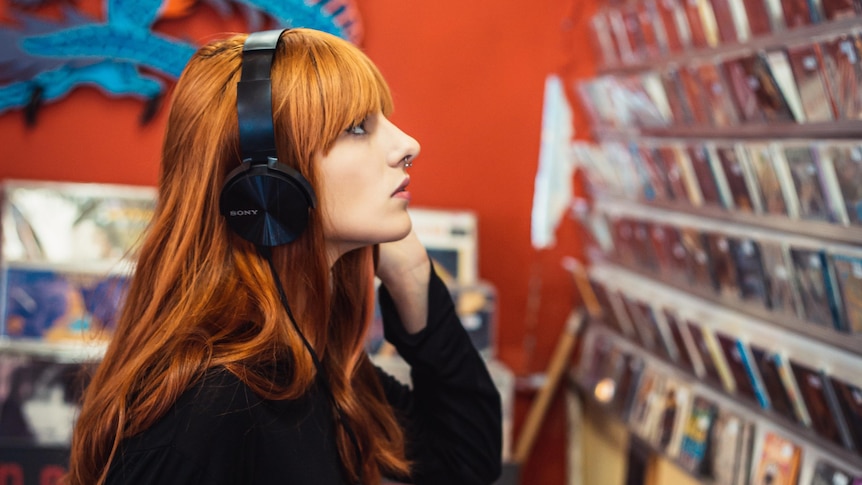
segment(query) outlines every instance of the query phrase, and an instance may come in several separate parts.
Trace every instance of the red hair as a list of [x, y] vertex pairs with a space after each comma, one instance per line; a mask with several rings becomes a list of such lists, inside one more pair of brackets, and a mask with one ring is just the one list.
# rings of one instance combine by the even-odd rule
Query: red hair
[[[73, 437], [69, 483], [90, 485], [103, 482], [120, 442], [149, 428], [166, 413], [180, 395], [213, 367], [226, 368], [265, 399], [291, 399], [306, 393], [317, 372], [308, 353], [281, 306], [273, 277], [254, 246], [230, 232], [218, 210], [218, 197], [226, 174], [239, 163], [236, 98], [244, 34], [202, 46], [189, 62], [176, 86], [164, 142], [157, 209], [137, 258], [137, 265], [113, 339], [87, 390]], [[310, 213], [308, 228], [296, 241], [273, 249], [273, 257], [285, 290], [300, 329], [321, 358], [335, 398], [357, 436], [363, 462], [359, 464], [344, 430], [338, 430], [339, 453], [349, 474], [377, 482], [384, 471], [404, 475], [410, 470], [404, 454], [404, 438], [364, 351], [365, 335], [371, 319], [373, 296], [373, 248], [365, 247], [346, 253], [330, 268], [325, 250], [322, 219], [327, 208], [321, 206]], [[378, 70], [356, 46], [329, 34], [304, 29], [283, 32], [272, 67], [273, 115], [279, 161], [300, 171], [317, 190], [319, 186], [314, 161], [330, 149], [339, 134], [371, 113], [392, 111], [391, 93]], [[272, 373], [273, 367], [291, 368], [291, 382], [281, 385]]]

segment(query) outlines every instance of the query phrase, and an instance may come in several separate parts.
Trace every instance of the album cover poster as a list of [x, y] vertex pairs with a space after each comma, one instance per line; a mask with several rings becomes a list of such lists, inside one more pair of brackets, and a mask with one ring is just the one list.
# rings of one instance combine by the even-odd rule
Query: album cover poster
[[719, 369], [719, 365], [707, 339], [709, 337], [701, 326], [687, 320], [686, 325], [699, 358], [703, 365], [704, 377], [707, 382], [720, 389], [726, 389], [724, 380]]
[[824, 251], [817, 249], [811, 249], [796, 247], [790, 247], [790, 256], [793, 266], [794, 280], [799, 293], [805, 318], [811, 322], [823, 326], [832, 328], [836, 327], [830, 300], [829, 288], [827, 280], [829, 279], [827, 264]]
[[745, 238], [730, 238], [730, 244], [738, 279], [739, 295], [742, 300], [756, 303], [768, 308], [769, 295], [766, 271], [765, 271], [761, 255], [759, 242], [753, 239]]
[[754, 402], [761, 403], [761, 397], [755, 392], [755, 385], [746, 365], [745, 359], [739, 346], [744, 344], [738, 342], [736, 338], [721, 332], [717, 331], [715, 335], [734, 381], [737, 394]]
[[815, 465], [814, 473], [811, 481], [811, 485], [850, 485], [853, 479], [853, 475], [849, 471], [842, 469], [835, 465], [825, 460], [818, 460]]
[[834, 103], [836, 119], [862, 119], [862, 63], [860, 63], [860, 54], [862, 54], [862, 40], [855, 34], [845, 34], [821, 43], [821, 48], [830, 95]]
[[762, 143], [746, 143], [743, 147], [752, 170], [752, 174], [755, 181], [759, 199], [764, 213], [785, 216], [789, 214], [782, 185], [773, 159], [772, 152], [768, 144]]
[[699, 64], [696, 68], [696, 74], [697, 80], [702, 89], [709, 119], [712, 125], [721, 127], [730, 126], [735, 126], [738, 122], [738, 117], [729, 92], [724, 81], [721, 73], [716, 64], [708, 62]]
[[771, 240], [761, 240], [759, 246], [766, 279], [768, 294], [768, 306], [772, 312], [800, 318], [801, 312], [798, 291], [794, 283], [792, 263], [789, 258], [789, 246], [783, 242]]
[[756, 466], [753, 484], [797, 484], [801, 460], [802, 449], [800, 445], [786, 437], [769, 430], [764, 435], [762, 451]]
[[660, 80], [665, 92], [672, 120], [672, 124], [682, 126], [694, 122], [694, 116], [688, 103], [682, 81], [676, 68], [668, 68], [662, 72]]
[[769, 399], [769, 409], [792, 422], [800, 423], [794, 408], [793, 398], [788, 387], [784, 384], [780, 368], [783, 364], [780, 355], [764, 348], [753, 342], [748, 345], [755, 368], [751, 372], [756, 371], [760, 377]]
[[722, 169], [721, 171], [725, 178], [729, 192], [727, 207], [740, 212], [750, 213], [755, 212], [756, 207], [755, 202], [752, 196], [751, 183], [751, 176], [748, 172], [748, 168], [745, 163], [744, 158], [740, 156], [735, 145], [727, 145], [721, 144], [715, 146], [715, 152]]
[[682, 243], [686, 250], [686, 254], [688, 259], [689, 274], [691, 279], [691, 283], [697, 287], [703, 289], [709, 289], [713, 288], [713, 281], [710, 257], [707, 248], [707, 239], [706, 234], [693, 227], [680, 227], [679, 231]]
[[812, 427], [817, 434], [839, 445], [844, 445], [841, 428], [847, 429], [840, 410], [833, 408], [837, 403], [830, 404], [829, 394], [831, 390], [829, 379], [823, 372], [803, 364], [791, 358], [789, 362], [795, 380], [811, 420]]
[[704, 205], [705, 204], [719, 207], [723, 206], [721, 194], [717, 183], [716, 178], [708, 153], [706, 146], [701, 144], [687, 146], [687, 151], [695, 177], [696, 177]]
[[750, 31], [751, 35], [755, 37], [764, 35], [772, 32], [771, 15], [765, 0], [744, 0], [744, 5]]
[[690, 353], [690, 343], [683, 334], [683, 330], [678, 313], [673, 309], [664, 307], [661, 311], [663, 317], [672, 341], [676, 350], [676, 363], [684, 370], [695, 376], [700, 375], [696, 369]]
[[754, 65], [757, 61], [757, 57], [752, 55], [724, 60], [720, 63], [720, 67], [728, 84], [729, 90], [735, 103], [736, 110], [739, 115], [740, 121], [745, 122], [757, 123], [765, 121], [764, 114], [760, 106], [757, 91], [760, 86], [760, 81], [754, 74]]
[[821, 154], [825, 153], [821, 160], [825, 163], [829, 163], [834, 172], [839, 192], [835, 198], [842, 201], [841, 206], [844, 210], [840, 211], [841, 215], [846, 214], [849, 225], [862, 226], [862, 144], [830, 144], [823, 147]]
[[732, 411], [725, 409], [719, 409], [715, 417], [712, 430], [707, 448], [707, 457], [705, 461], [710, 469], [706, 471], [706, 475], [710, 476], [714, 485], [735, 485], [738, 475], [744, 473], [742, 454], [744, 450], [743, 441], [746, 427], [751, 425], [740, 416]]
[[829, 94], [821, 50], [819, 44], [806, 44], [787, 47], [787, 55], [801, 100], [803, 112], [807, 121], [814, 122], [830, 121], [834, 119], [832, 101]]
[[42, 357], [1, 354], [0, 359], [0, 383], [4, 384], [0, 389], [0, 440], [26, 447], [36, 446], [47, 447], [68, 447], [79, 409], [79, 403], [92, 371], [89, 363], [76, 363], [59, 361]]
[[2, 335], [12, 339], [34, 339], [52, 342], [106, 341], [111, 337], [126, 290], [128, 281], [128, 274], [105, 274], [49, 269], [11, 267], [6, 269], [3, 299], [2, 304], [4, 311], [2, 326]]
[[156, 202], [155, 188], [146, 187], [75, 183], [7, 181], [2, 184], [2, 206], [0, 212], [3, 236], [2, 257], [5, 261], [24, 261], [62, 263], [77, 263], [107, 261], [118, 261], [131, 258], [153, 216]]
[[758, 98], [758, 103], [761, 108], [767, 121], [782, 122], [801, 122], [805, 121], [800, 98], [793, 76], [791, 67], [785, 50], [780, 49], [771, 51], [759, 53], [751, 67], [753, 75], [757, 78], [758, 82], [755, 92]]
[[841, 410], [842, 417], [847, 425], [849, 435], [853, 442], [856, 453], [862, 455], [862, 389], [856, 385], [849, 382], [843, 379], [832, 376], [830, 379], [830, 383], [835, 392], [837, 402]]
[[718, 408], [714, 402], [700, 395], [695, 395], [692, 400], [691, 409], [686, 421], [679, 452], [678, 463], [687, 471], [697, 476], [703, 475], [705, 471], [705, 463], [710, 436]]
[[841, 328], [852, 333], [862, 333], [862, 257], [854, 256], [847, 254], [831, 254], [829, 258], [833, 267], [839, 295], [835, 300], [840, 302], [841, 318]]
[[820, 0], [823, 16], [826, 20], [831, 21], [846, 18], [856, 17], [862, 10], [862, 4], [857, 0]]
[[706, 236], [712, 277], [713, 287], [716, 292], [725, 296], [736, 299], [740, 297], [740, 289], [738, 285], [739, 280], [736, 267], [731, 250], [730, 238], [723, 234], [715, 233], [707, 233]]

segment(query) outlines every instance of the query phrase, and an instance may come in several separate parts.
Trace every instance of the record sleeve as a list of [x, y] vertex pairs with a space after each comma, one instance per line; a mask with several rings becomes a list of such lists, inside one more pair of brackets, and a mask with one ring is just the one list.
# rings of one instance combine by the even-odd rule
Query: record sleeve
[[628, 44], [631, 48], [632, 56], [631, 60], [636, 62], [645, 60], [648, 56], [646, 47], [647, 45], [645, 34], [642, 30], [642, 25], [639, 18], [637, 10], [631, 4], [618, 7], [627, 38]]
[[768, 396], [770, 405], [769, 409], [779, 415], [793, 422], [800, 422], [798, 419], [794, 409], [793, 399], [782, 379], [779, 366], [783, 365], [778, 354], [769, 351], [752, 342], [749, 346], [753, 360], [765, 389]]
[[747, 19], [750, 32], [753, 37], [761, 36], [772, 32], [772, 26], [770, 20], [771, 16], [765, 0], [744, 0], [744, 5]]
[[698, 78], [696, 70], [689, 66], [685, 65], [678, 68], [677, 72], [684, 94], [684, 101], [686, 104], [695, 124], [705, 126], [709, 125], [711, 120], [709, 112], [710, 108], [707, 103], [707, 97], [703, 87]]
[[683, 330], [680, 323], [679, 316], [676, 311], [665, 307], [662, 312], [671, 337], [675, 345], [677, 358], [676, 361], [684, 370], [694, 376], [698, 375], [691, 357], [689, 350], [690, 346], [683, 334]]
[[862, 258], [846, 254], [831, 254], [829, 258], [833, 266], [839, 295], [835, 300], [840, 303], [841, 317], [841, 328], [852, 333], [862, 333]]
[[711, 345], [707, 340], [709, 337], [702, 328], [702, 327], [694, 323], [686, 321], [686, 325], [695, 347], [698, 353], [699, 359], [703, 363], [704, 377], [707, 382], [720, 389], [726, 389], [724, 378], [719, 369], [719, 364], [716, 360], [716, 356], [711, 349]]
[[708, 62], [700, 63], [696, 68], [696, 74], [697, 80], [702, 89], [709, 119], [712, 125], [721, 127], [728, 126], [735, 126], [738, 122], [738, 117], [730, 93], [727, 88], [723, 77], [716, 64]]
[[855, 34], [845, 34], [821, 43], [821, 48], [830, 95], [834, 103], [836, 119], [862, 119], [862, 63], [860, 63], [860, 51], [862, 51], [862, 40]]
[[842, 417], [847, 425], [848, 432], [857, 454], [862, 455], [862, 389], [856, 385], [839, 378], [830, 376], [830, 383], [835, 392], [836, 400], [840, 408]]
[[760, 249], [768, 291], [768, 306], [773, 313], [802, 318], [801, 304], [793, 275], [793, 268], [789, 258], [789, 246], [783, 242], [771, 240], [760, 241]]
[[723, 60], [719, 65], [726, 80], [741, 122], [757, 123], [766, 120], [760, 106], [757, 91], [760, 87], [760, 82], [754, 73], [754, 65], [757, 61], [757, 57], [752, 55]]
[[755, 470], [754, 483], [759, 484], [796, 484], [799, 473], [802, 450], [801, 446], [788, 438], [768, 430], [764, 435], [762, 451]]
[[688, 180], [689, 174], [688, 162], [681, 150], [674, 146], [666, 145], [657, 147], [657, 153], [662, 162], [667, 168], [667, 175], [673, 197], [676, 202], [687, 205], [692, 204], [697, 197], [691, 193], [691, 188]]
[[601, 377], [601, 374], [608, 356], [613, 346], [609, 338], [601, 334], [597, 334], [595, 338], [585, 345], [581, 354], [578, 367], [578, 381], [586, 388], [593, 389]]
[[665, 384], [663, 409], [661, 414], [655, 442], [658, 448], [664, 451], [666, 455], [673, 458], [679, 454], [687, 420], [691, 410], [691, 390], [682, 382], [672, 379], [668, 379]]
[[764, 114], [767, 121], [784, 122], [804, 122], [805, 118], [801, 101], [786, 52], [782, 48], [770, 51], [764, 51], [759, 53], [753, 65], [753, 72], [760, 84], [756, 90], [759, 106], [764, 110]]
[[694, 395], [690, 412], [686, 422], [681, 442], [678, 462], [687, 471], [697, 476], [704, 474], [704, 466], [711, 433], [717, 411], [717, 407], [714, 402], [700, 395]]
[[593, 47], [601, 64], [607, 66], [618, 64], [620, 61], [620, 53], [607, 18], [607, 11], [598, 11], [590, 20], [590, 25], [592, 33]]
[[[710, 0], [710, 2], [716, 23], [718, 40], [722, 44], [726, 44], [735, 43], [742, 40], [738, 37], [737, 26], [738, 22], [735, 15], [731, 3], [738, 0]], [[743, 5], [740, 0], [740, 7]]]
[[710, 160], [706, 146], [699, 144], [687, 146], [687, 150], [693, 171], [698, 183], [703, 202], [706, 204], [722, 208], [723, 204], [721, 195], [716, 179], [716, 175]]
[[840, 468], [836, 465], [824, 460], [817, 460], [811, 482], [811, 485], [850, 485], [853, 479], [853, 475], [848, 471]]
[[635, 320], [639, 323], [638, 329], [642, 340], [647, 348], [663, 358], [672, 361], [672, 355], [662, 331], [659, 327], [653, 308], [650, 304], [642, 301], [635, 301], [639, 317]]
[[693, 227], [682, 227], [679, 229], [682, 245], [685, 246], [689, 268], [689, 273], [692, 284], [701, 289], [708, 289], [713, 288], [713, 279], [710, 258], [707, 248], [706, 234]]
[[660, 32], [663, 33], [667, 45], [670, 52], [680, 52], [689, 46], [690, 42], [690, 38], [683, 8], [679, 0], [656, 0], [656, 8], [661, 25]]
[[657, 154], [653, 147], [644, 144], [640, 144], [636, 147], [638, 159], [652, 190], [652, 199], [662, 201], [668, 201], [673, 200], [673, 195], [670, 188], [670, 183], [667, 177], [667, 169], [663, 161]]
[[667, 47], [665, 44], [664, 35], [658, 31], [659, 26], [658, 15], [654, 0], [651, 0], [638, 3], [635, 7], [637, 14], [637, 18], [640, 24], [640, 30], [643, 36], [646, 56], [649, 58], [655, 58], [667, 53]]
[[839, 445], [844, 445], [842, 434], [842, 428], [846, 428], [840, 409], [835, 409], [830, 401], [831, 384], [828, 377], [820, 370], [816, 370], [795, 360], [791, 359], [790, 366], [799, 389], [812, 423], [812, 427], [817, 434]]
[[750, 213], [754, 212], [756, 208], [751, 189], [751, 176], [743, 158], [739, 153], [735, 145], [715, 145], [715, 152], [722, 169], [722, 173], [725, 178], [727, 187], [729, 192], [727, 207], [740, 212]]
[[694, 47], [713, 47], [719, 44], [718, 31], [713, 10], [709, 0], [684, 0], [685, 11], [691, 37], [691, 42]]
[[732, 376], [735, 383], [735, 389], [737, 394], [754, 402], [759, 402], [763, 398], [755, 393], [755, 386], [752, 380], [745, 363], [745, 358], [737, 344], [737, 339], [721, 332], [716, 332], [715, 335]]
[[688, 280], [688, 268], [686, 260], [685, 249], [682, 245], [678, 231], [676, 228], [670, 225], [657, 223], [651, 226], [651, 238], [653, 245], [653, 249], [658, 262], [659, 274], [668, 280], [681, 284], [685, 284]]
[[44, 268], [10, 267], [5, 270], [3, 302], [4, 312], [2, 335], [11, 339], [32, 339], [50, 342], [106, 342], [114, 330], [119, 310], [125, 296], [128, 280], [128, 274], [108, 274]]
[[805, 318], [815, 324], [832, 328], [837, 328], [833, 318], [832, 305], [830, 301], [827, 264], [824, 251], [816, 249], [810, 249], [795, 247], [790, 247], [790, 258], [793, 264], [794, 280], [799, 293]]
[[783, 154], [790, 172], [799, 208], [800, 219], [817, 220], [827, 222], [831, 220], [830, 208], [824, 191], [814, 147], [807, 145], [783, 145]]
[[788, 215], [788, 211], [783, 188], [776, 169], [771, 151], [768, 144], [752, 143], [746, 143], [744, 147], [758, 191], [758, 199], [761, 203], [763, 212], [768, 214], [783, 215]]
[[824, 18], [829, 21], [845, 18], [851, 18], [859, 15], [862, 5], [858, 0], [820, 0]]
[[623, 419], [626, 419], [631, 405], [644, 364], [643, 359], [635, 355], [627, 355], [625, 362], [625, 366], [621, 374], [616, 382], [614, 396], [609, 405], [611, 411], [615, 413]]
[[829, 94], [822, 54], [818, 44], [806, 44], [787, 47], [787, 55], [801, 100], [803, 112], [807, 121], [814, 122], [830, 121], [834, 119], [833, 104]]
[[635, 253], [639, 267], [651, 272], [657, 272], [658, 268], [657, 257], [654, 250], [651, 239], [651, 223], [644, 221], [635, 221], [634, 226], [634, 232]]
[[767, 283], [767, 278], [761, 255], [759, 242], [749, 238], [730, 238], [730, 245], [738, 279], [739, 295], [742, 300], [756, 303], [768, 307], [769, 295]]
[[740, 475], [745, 473], [743, 453], [747, 452], [745, 448], [746, 428], [752, 426], [743, 417], [727, 409], [718, 409], [714, 422], [707, 449], [708, 455], [706, 461], [709, 469], [706, 474], [712, 478], [715, 485], [735, 485]]
[[790, 29], [810, 25], [819, 21], [819, 12], [812, 10], [808, 0], [781, 0], [781, 5], [785, 26]]
[[837, 183], [839, 193], [835, 198], [841, 201], [840, 213], [845, 214], [850, 225], [862, 226], [862, 144], [830, 144], [823, 147], [822, 152], [826, 154], [822, 159], [823, 163], [831, 163]]
[[730, 238], [723, 234], [715, 233], [707, 233], [706, 235], [712, 279], [713, 287], [716, 292], [722, 295], [735, 299], [740, 298], [740, 289], [738, 285], [739, 280], [736, 267], [731, 250]]
[[671, 115], [673, 125], [682, 126], [694, 122], [694, 116], [689, 105], [684, 87], [678, 71], [675, 67], [671, 67], [662, 71], [660, 80], [665, 92], [668, 105]]
[[646, 439], [657, 427], [662, 408], [665, 378], [647, 365], [642, 372], [629, 415], [629, 424], [638, 436]]

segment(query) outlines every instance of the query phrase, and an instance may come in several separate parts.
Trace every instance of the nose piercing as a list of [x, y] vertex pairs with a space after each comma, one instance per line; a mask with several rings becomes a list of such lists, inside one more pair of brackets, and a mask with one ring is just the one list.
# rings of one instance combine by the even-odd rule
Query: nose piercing
[[404, 166], [404, 168], [409, 168], [413, 166], [413, 160], [411, 156], [407, 155], [402, 159]]

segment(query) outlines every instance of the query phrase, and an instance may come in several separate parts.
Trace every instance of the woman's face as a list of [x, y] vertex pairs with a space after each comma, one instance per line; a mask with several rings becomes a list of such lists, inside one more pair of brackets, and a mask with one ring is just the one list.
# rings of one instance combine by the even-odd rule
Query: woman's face
[[317, 161], [320, 178], [320, 205], [324, 212], [324, 234], [331, 263], [346, 252], [364, 246], [401, 239], [407, 235], [412, 226], [407, 211], [410, 195], [407, 189], [409, 178], [405, 167], [418, 155], [420, 147], [417, 141], [403, 132], [379, 112], [368, 116], [360, 123], [342, 132], [328, 153]]

